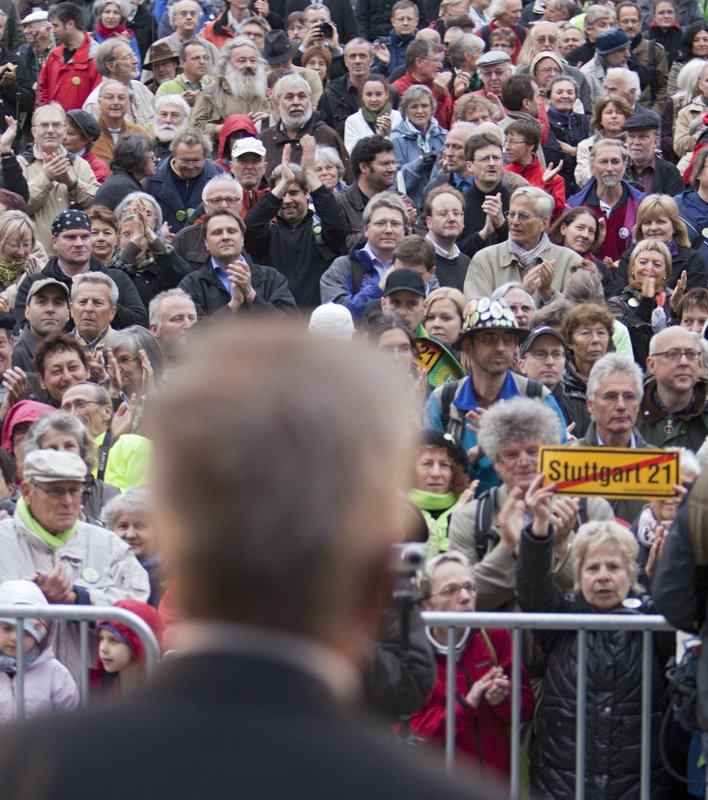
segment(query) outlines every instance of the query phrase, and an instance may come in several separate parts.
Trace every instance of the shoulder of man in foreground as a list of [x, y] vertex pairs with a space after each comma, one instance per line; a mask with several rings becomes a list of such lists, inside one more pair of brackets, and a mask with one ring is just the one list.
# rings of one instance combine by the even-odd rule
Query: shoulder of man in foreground
[[461, 766], [458, 776], [447, 775], [441, 761], [418, 749], [384, 743], [385, 730], [371, 727], [347, 706], [338, 704], [317, 680], [282, 665], [257, 658], [215, 655], [180, 658], [165, 666], [161, 675], [140, 693], [115, 705], [106, 704], [89, 710], [20, 725], [0, 733], [0, 770], [6, 796], [32, 800], [94, 796], [98, 782], [105, 778], [106, 758], [115, 764], [129, 759], [130, 770], [115, 770], [101, 791], [102, 800], [176, 800], [183, 798], [282, 800], [337, 798], [341, 800], [390, 800], [401, 797], [412, 800], [442, 797], [451, 800], [502, 800], [503, 792], [494, 792], [487, 777], [484, 790], [475, 788], [475, 777]]

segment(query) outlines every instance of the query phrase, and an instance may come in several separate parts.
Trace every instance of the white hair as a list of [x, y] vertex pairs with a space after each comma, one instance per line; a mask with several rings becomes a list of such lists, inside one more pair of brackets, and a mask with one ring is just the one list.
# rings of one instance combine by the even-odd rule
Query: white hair
[[165, 105], [173, 105], [179, 107], [183, 112], [186, 121], [189, 119], [190, 109], [187, 103], [181, 95], [173, 94], [165, 94], [156, 99], [155, 106], [155, 113], [160, 110], [161, 107]]

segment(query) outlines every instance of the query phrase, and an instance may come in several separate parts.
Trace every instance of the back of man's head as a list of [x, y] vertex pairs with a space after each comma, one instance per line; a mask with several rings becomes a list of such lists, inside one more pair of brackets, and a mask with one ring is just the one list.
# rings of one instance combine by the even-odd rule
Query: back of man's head
[[377, 590], [381, 588], [390, 542], [401, 535], [403, 511], [398, 499], [411, 459], [407, 389], [392, 369], [358, 343], [347, 344], [309, 336], [305, 327], [250, 321], [248, 326], [219, 326], [198, 333], [181, 374], [155, 404], [150, 429], [154, 444], [154, 471], [161, 545], [174, 582], [176, 600], [186, 618], [231, 621], [282, 629], [323, 640], [354, 656], [363, 643], [356, 634], [366, 628], [375, 612]]

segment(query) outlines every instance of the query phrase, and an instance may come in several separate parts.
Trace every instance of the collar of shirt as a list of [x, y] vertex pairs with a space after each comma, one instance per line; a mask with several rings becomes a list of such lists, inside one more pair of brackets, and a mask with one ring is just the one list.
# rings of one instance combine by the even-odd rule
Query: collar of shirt
[[442, 247], [435, 242], [430, 236], [430, 234], [426, 234], [425, 238], [429, 240], [434, 246], [436, 253], [441, 256], [445, 258], [454, 259], [458, 257], [460, 253], [459, 247], [454, 242], [452, 250], [448, 252]]
[[[630, 443], [629, 448], [636, 448], [637, 446], [636, 439], [636, 435], [633, 429], [631, 435]], [[605, 446], [605, 444], [601, 437], [599, 433], [596, 428], [596, 433], [598, 444], [598, 446]]]
[[452, 176], [454, 186], [464, 194], [466, 192], [471, 188], [473, 184], [472, 180], [467, 178], [463, 178], [457, 173], [453, 171]]
[[393, 265], [393, 259], [385, 263], [379, 260], [370, 248], [368, 241], [362, 249], [368, 254], [371, 259], [373, 267], [375, 268], [379, 277], [382, 277], [383, 273]]
[[609, 204], [601, 201], [597, 193], [597, 182], [595, 178], [595, 183], [590, 189], [586, 198], [586, 204], [598, 206], [604, 211], [608, 208], [607, 215], [608, 217], [613, 211], [627, 202], [628, 198], [628, 192], [627, 187], [624, 181], [622, 181], [622, 194], [618, 202], [610, 208]]
[[236, 623], [212, 623], [200, 621], [199, 623], [183, 623], [175, 628], [171, 640], [178, 656], [197, 653], [229, 653], [254, 656], [282, 662], [312, 676], [329, 689], [334, 697], [347, 702], [351, 701], [360, 693], [361, 683], [357, 669], [344, 655], [325, 643], [288, 632]]
[[[453, 404], [461, 410], [466, 412], [477, 408], [479, 404], [473, 384], [473, 374], [470, 374], [469, 378], [464, 381], [462, 388], [457, 397], [453, 400]], [[501, 391], [497, 398], [489, 398], [493, 400], [506, 400], [520, 395], [519, 390], [513, 378], [511, 371], [507, 370], [506, 378]]]
[[219, 279], [226, 290], [231, 297], [232, 294], [232, 285], [230, 280], [225, 270], [217, 263], [213, 257], [211, 259], [212, 268], [214, 272]]

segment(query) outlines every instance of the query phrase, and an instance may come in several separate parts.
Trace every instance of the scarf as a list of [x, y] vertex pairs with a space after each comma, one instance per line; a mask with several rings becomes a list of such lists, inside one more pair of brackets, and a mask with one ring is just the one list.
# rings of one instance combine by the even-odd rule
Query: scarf
[[128, 33], [131, 39], [133, 35], [133, 32], [127, 28], [125, 24], [122, 22], [117, 26], [110, 29], [105, 27], [99, 22], [97, 22], [94, 29], [101, 39], [108, 39], [124, 33]]
[[31, 514], [29, 509], [22, 497], [17, 500], [16, 509], [22, 522], [28, 530], [53, 549], [58, 549], [64, 545], [76, 532], [78, 528], [78, 521], [68, 530], [55, 535], [46, 530]]
[[428, 126], [427, 130], [424, 134], [409, 121], [407, 117], [401, 122], [405, 133], [411, 134], [416, 137], [416, 144], [424, 155], [430, 153], [432, 149], [430, 143], [431, 136], [439, 127], [435, 117], [432, 117]]
[[375, 134], [377, 131], [376, 122], [381, 115], [390, 114], [392, 106], [389, 99], [378, 112], [371, 111], [362, 105], [362, 114], [364, 119]]
[[409, 499], [418, 507], [422, 510], [431, 511], [442, 511], [446, 510], [456, 503], [457, 498], [451, 491], [444, 494], [436, 494], [417, 489], [412, 489], [409, 493]]
[[[0, 652], [0, 671], [12, 676], [17, 672], [17, 659]], [[26, 671], [38, 658], [40, 654], [38, 647], [33, 647], [29, 652], [25, 652], [23, 662]]]
[[536, 259], [541, 257], [541, 254], [549, 248], [551, 244], [547, 234], [544, 231], [540, 240], [536, 246], [530, 250], [526, 250], [509, 238], [507, 242], [510, 253], [518, 259], [526, 269], [530, 269], [535, 263]]
[[16, 262], [0, 260], [0, 284], [4, 289], [15, 283], [25, 268], [26, 262]]

